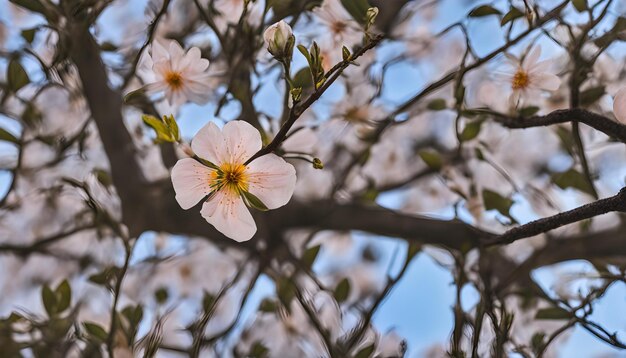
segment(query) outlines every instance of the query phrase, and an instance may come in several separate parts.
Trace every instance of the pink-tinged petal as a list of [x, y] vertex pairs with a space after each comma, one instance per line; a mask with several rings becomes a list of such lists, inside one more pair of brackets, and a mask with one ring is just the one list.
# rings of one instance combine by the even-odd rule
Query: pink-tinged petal
[[248, 166], [247, 173], [249, 186], [248, 191], [257, 197], [270, 209], [275, 209], [284, 205], [291, 199], [296, 185], [296, 172], [294, 167], [282, 158], [274, 154], [267, 154], [252, 161]]
[[189, 85], [184, 86], [182, 90], [186, 98], [190, 101], [200, 105], [207, 103], [209, 100], [211, 95], [209, 91], [199, 91], [194, 88], [198, 86], [191, 86], [191, 84], [187, 84]]
[[236, 120], [227, 123], [223, 128], [223, 135], [229, 155], [229, 163], [243, 163], [259, 150], [261, 149], [262, 145], [261, 137], [259, 131], [250, 124], [244, 121]]
[[626, 124], [626, 87], [619, 90], [616, 95], [614, 99], [613, 109], [615, 117], [617, 118], [617, 120], [625, 124]]
[[166, 83], [162, 81], [157, 81], [159, 82], [150, 83], [144, 86], [143, 88], [145, 92], [149, 95], [159, 93], [167, 89], [168, 87], [167, 83]]
[[183, 57], [185, 53], [184, 49], [181, 46], [176, 40], [173, 40], [169, 41], [169, 57], [171, 60], [173, 64], [175, 64], [179, 62]]
[[238, 242], [246, 241], [252, 238], [257, 229], [253, 218], [240, 196], [227, 190], [219, 190], [214, 196], [204, 203], [200, 213], [209, 223], [226, 236]]
[[539, 46], [533, 46], [530, 51], [527, 55], [524, 60], [524, 68], [528, 70], [529, 69], [533, 67], [538, 61], [541, 55], [541, 47]]
[[213, 123], [213, 122], [209, 122], [208, 124], [201, 128], [193, 139], [191, 145], [194, 152], [201, 158], [209, 161], [218, 166], [227, 161], [228, 157], [228, 153], [223, 135], [219, 128]]
[[180, 206], [185, 210], [193, 207], [202, 199], [211, 193], [211, 182], [214, 180], [212, 174], [214, 170], [205, 166], [193, 159], [189, 158], [185, 158], [178, 161], [172, 169], [171, 176], [172, 183], [176, 194], [176, 199]]
[[550, 91], [554, 91], [558, 89], [561, 83], [561, 79], [557, 76], [553, 74], [547, 73], [542, 73], [535, 75], [532, 79], [532, 86], [541, 89]]
[[157, 62], [164, 60], [166, 60], [170, 58], [170, 56], [167, 50], [158, 40], [154, 40], [151, 45], [151, 50], [150, 52], [152, 57], [152, 61], [156, 63]]
[[552, 59], [548, 59], [539, 62], [528, 68], [528, 72], [532, 74], [533, 73], [538, 73], [545, 72], [549, 71], [554, 61]]

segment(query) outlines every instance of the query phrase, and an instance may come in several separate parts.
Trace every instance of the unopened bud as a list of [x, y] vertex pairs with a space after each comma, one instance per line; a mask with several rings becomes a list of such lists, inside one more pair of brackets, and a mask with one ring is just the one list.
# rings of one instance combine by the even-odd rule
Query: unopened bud
[[267, 28], [264, 33], [264, 40], [268, 51], [277, 59], [282, 61], [285, 60], [290, 60], [292, 55], [295, 39], [291, 28], [283, 19]]
[[322, 169], [325, 167], [319, 158], [314, 158], [313, 161], [313, 165], [314, 169]]

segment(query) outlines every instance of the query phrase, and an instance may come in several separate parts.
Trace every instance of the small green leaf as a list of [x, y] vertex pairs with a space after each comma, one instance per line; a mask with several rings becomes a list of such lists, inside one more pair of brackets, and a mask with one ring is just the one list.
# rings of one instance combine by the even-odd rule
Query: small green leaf
[[483, 5], [475, 8], [469, 13], [469, 17], [482, 17], [492, 15], [501, 15], [501, 12], [493, 7], [488, 5]]
[[433, 151], [429, 151], [423, 150], [418, 153], [418, 154], [428, 167], [435, 170], [440, 170], [443, 166], [443, 161], [439, 153]]
[[176, 141], [173, 135], [168, 127], [164, 121], [157, 118], [153, 116], [142, 114], [142, 121], [150, 127], [155, 130], [156, 134], [156, 142], [174, 142]]
[[368, 10], [371, 7], [367, 0], [341, 0], [342, 5], [355, 20], [361, 24], [365, 24]]
[[30, 83], [29, 77], [25, 70], [18, 60], [12, 59], [9, 63], [7, 70], [7, 79], [10, 89], [14, 92], [16, 92], [29, 83]]
[[269, 210], [267, 206], [257, 197], [253, 194], [248, 191], [242, 191], [243, 198], [247, 205], [261, 211], [267, 211]]
[[21, 34], [22, 38], [30, 44], [33, 42], [35, 36], [38, 29], [36, 26], [35, 28], [27, 29], [21, 31]]
[[351, 287], [348, 279], [344, 278], [339, 282], [334, 291], [333, 295], [337, 302], [340, 303], [344, 302], [349, 296]]
[[56, 298], [57, 300], [57, 304], [56, 311], [60, 313], [68, 309], [71, 303], [71, 296], [72, 298], [71, 288], [68, 281], [64, 279], [57, 287], [55, 291]]
[[444, 99], [438, 98], [440, 99], [435, 99], [428, 103], [427, 108], [430, 110], [434, 111], [438, 111], [443, 110], [447, 108], [447, 104], [445, 99]]
[[89, 335], [91, 337], [100, 342], [104, 342], [108, 339], [108, 335], [105, 329], [98, 324], [97, 323], [87, 322], [83, 322], [83, 326], [86, 331]]
[[205, 312], [208, 312], [213, 309], [213, 306], [216, 302], [216, 297], [212, 294], [208, 292], [205, 291], [202, 302], [203, 304], [203, 308]]
[[47, 13], [44, 7], [39, 0], [8, 0], [12, 3], [19, 6], [31, 11], [43, 14]]
[[590, 186], [587, 179], [585, 175], [572, 168], [567, 171], [560, 173], [556, 173], [552, 175], [552, 182], [562, 189], [573, 188], [591, 195], [594, 195], [593, 190]]
[[289, 310], [291, 301], [295, 297], [296, 289], [293, 284], [289, 279], [284, 278], [280, 277], [276, 282], [276, 289], [277, 295], [280, 301], [287, 310]]
[[482, 126], [484, 122], [483, 120], [479, 120], [468, 123], [463, 130], [459, 138], [463, 141], [468, 141], [473, 139], [477, 137], [480, 133]]
[[588, 0], [571, 0], [572, 4], [577, 11], [580, 12], [581, 12], [587, 9], [588, 8], [587, 1]]
[[319, 253], [321, 246], [322, 245], [316, 245], [312, 247], [311, 247], [306, 250], [302, 256], [301, 260], [303, 265], [304, 265], [308, 268], [311, 268], [316, 258]]
[[53, 291], [52, 291], [48, 285], [44, 285], [42, 288], [42, 299], [44, 307], [49, 317], [54, 316], [57, 312], [57, 297]]
[[261, 303], [259, 307], [260, 312], [271, 313], [276, 312], [278, 306], [276, 301], [268, 298], [265, 298]]
[[535, 319], [552, 320], [558, 320], [567, 319], [571, 318], [571, 313], [564, 309], [559, 307], [552, 307], [538, 310], [535, 316]]
[[410, 243], [408, 249], [407, 254], [408, 258], [412, 258], [416, 255], [421, 251], [422, 245], [419, 243]]
[[503, 26], [512, 21], [525, 15], [525, 13], [514, 7], [512, 7], [510, 11], [506, 14], [504, 16], [501, 21], [501, 26]]
[[265, 358], [269, 356], [269, 349], [259, 341], [256, 341], [251, 348], [248, 357], [253, 358]]
[[487, 189], [484, 189], [482, 193], [484, 206], [486, 210], [497, 210], [501, 214], [507, 217], [515, 223], [515, 219], [510, 215], [510, 210], [514, 202], [512, 199], [504, 197], [498, 193]]
[[372, 344], [358, 351], [354, 357], [355, 358], [370, 358], [373, 354], [375, 350], [375, 343]]
[[10, 142], [15, 144], [19, 144], [19, 139], [15, 136], [9, 132], [2, 128], [0, 128], [0, 140]]
[[592, 104], [599, 100], [606, 92], [604, 86], [600, 86], [596, 87], [590, 88], [581, 92], [579, 98], [581, 106], [587, 106]]
[[538, 113], [540, 109], [539, 107], [533, 106], [528, 106], [530, 107], [525, 107], [520, 109], [518, 112], [519, 116], [524, 117], [531, 117]]
[[165, 303], [167, 300], [169, 296], [167, 288], [163, 287], [160, 287], [160, 288], [156, 290], [154, 294], [156, 302], [161, 305]]

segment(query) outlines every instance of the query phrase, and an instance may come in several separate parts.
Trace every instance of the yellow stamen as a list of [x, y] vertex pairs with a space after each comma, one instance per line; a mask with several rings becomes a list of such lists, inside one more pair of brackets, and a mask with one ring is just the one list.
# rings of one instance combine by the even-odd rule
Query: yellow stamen
[[530, 80], [528, 73], [521, 69], [519, 69], [514, 75], [511, 82], [512, 82], [512, 87], [514, 90], [518, 90], [526, 88], [529, 84]]
[[177, 90], [181, 88], [183, 84], [183, 80], [181, 75], [179, 72], [175, 72], [171, 71], [173, 72], [168, 72], [165, 77], [165, 80], [169, 87], [174, 90]]
[[248, 182], [248, 177], [246, 173], [247, 166], [241, 164], [225, 163], [220, 166], [218, 171], [214, 172], [211, 179], [213, 180], [218, 189], [225, 188], [236, 193], [240, 193], [248, 190], [249, 185]]

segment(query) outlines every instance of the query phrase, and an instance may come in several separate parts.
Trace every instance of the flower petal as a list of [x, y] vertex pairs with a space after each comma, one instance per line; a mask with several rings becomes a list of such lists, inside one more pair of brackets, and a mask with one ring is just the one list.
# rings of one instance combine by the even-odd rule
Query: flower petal
[[229, 163], [243, 163], [259, 150], [262, 148], [262, 141], [259, 131], [250, 124], [244, 121], [238, 120], [226, 123], [222, 130], [223, 135], [229, 155]]
[[539, 46], [533, 46], [530, 50], [526, 57], [525, 56], [523, 67], [527, 70], [533, 67], [538, 61], [541, 55], [541, 47]]
[[246, 241], [252, 238], [257, 229], [253, 218], [240, 196], [228, 190], [220, 190], [214, 196], [204, 203], [200, 214], [212, 225], [219, 231], [228, 237], [239, 242]]
[[295, 168], [280, 157], [274, 154], [267, 154], [252, 161], [248, 166], [247, 174], [249, 186], [248, 190], [257, 197], [270, 209], [275, 209], [284, 205], [289, 201], [293, 194], [296, 183], [296, 175]]
[[171, 57], [170, 56], [167, 50], [158, 40], [154, 40], [151, 45], [150, 54], [151, 52], [152, 61], [155, 63], [160, 61], [167, 60]]
[[616, 95], [614, 99], [613, 110], [616, 118], [622, 123], [626, 124], [626, 87], [619, 90]]
[[178, 161], [172, 169], [171, 176], [172, 183], [176, 194], [176, 199], [180, 206], [185, 210], [195, 206], [201, 200], [209, 194], [212, 190], [210, 185], [213, 180], [212, 174], [214, 170], [205, 166], [193, 159], [189, 158], [185, 158]]
[[193, 139], [191, 144], [193, 152], [201, 158], [209, 161], [216, 165], [220, 165], [226, 161], [228, 157], [228, 153], [223, 135], [219, 128], [213, 122], [209, 122], [208, 124], [201, 128]]
[[561, 79], [557, 76], [553, 74], [548, 73], [540, 73], [533, 76], [532, 81], [532, 85], [537, 88], [550, 91], [554, 91], [558, 89], [561, 83]]

